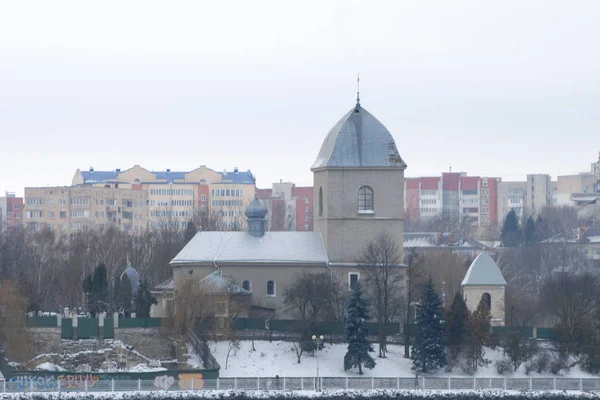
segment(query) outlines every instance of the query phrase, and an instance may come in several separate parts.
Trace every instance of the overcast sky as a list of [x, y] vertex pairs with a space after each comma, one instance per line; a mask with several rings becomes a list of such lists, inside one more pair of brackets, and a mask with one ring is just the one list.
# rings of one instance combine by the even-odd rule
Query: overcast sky
[[22, 194], [25, 186], [69, 185], [77, 168], [103, 170], [126, 169], [137, 163], [151, 170], [191, 170], [203, 164], [216, 170], [251, 169], [260, 188], [280, 179], [312, 185], [310, 168], [328, 131], [355, 103], [357, 71], [361, 78], [361, 103], [389, 129], [407, 166], [406, 176], [438, 175], [449, 168], [472, 175], [499, 176], [506, 180], [522, 179], [528, 173], [570, 174], [588, 170], [600, 151], [600, 1], [592, 1], [363, 1], [167, 1], [37, 2], [7, 1], [0, 4], [0, 196], [6, 189]]

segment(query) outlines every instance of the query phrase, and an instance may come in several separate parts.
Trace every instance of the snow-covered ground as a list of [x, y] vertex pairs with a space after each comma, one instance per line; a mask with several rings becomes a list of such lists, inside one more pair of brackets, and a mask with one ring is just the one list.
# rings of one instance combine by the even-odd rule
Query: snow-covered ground
[[[306, 354], [302, 354], [301, 363], [297, 364], [297, 359], [291, 342], [277, 341], [255, 341], [255, 347], [256, 351], [252, 351], [251, 341], [240, 341], [240, 350], [232, 350], [229, 358], [228, 365], [226, 370], [226, 359], [229, 342], [224, 341], [210, 343], [211, 351], [221, 366], [220, 377], [266, 377], [279, 375], [281, 377], [312, 377], [316, 375], [317, 363], [317, 358]], [[403, 346], [393, 345], [388, 345], [388, 351], [387, 358], [383, 359], [377, 358], [377, 352], [371, 353], [376, 362], [376, 366], [373, 370], [363, 369], [365, 377], [411, 377], [415, 375], [411, 368], [411, 360], [403, 358], [404, 350]], [[343, 371], [343, 358], [347, 349], [347, 344], [326, 344], [324, 349], [319, 352], [319, 372], [321, 377], [336, 377], [359, 376], [357, 370]], [[483, 377], [496, 377], [501, 376], [496, 372], [495, 361], [502, 359], [502, 348], [492, 349], [486, 348], [486, 358], [492, 361], [488, 366], [480, 367], [474, 376]], [[540, 374], [534, 372], [526, 376], [523, 364], [516, 372], [506, 376], [517, 377], [556, 377], [549, 372]], [[577, 378], [598, 377], [583, 371], [577, 366], [568, 371], [564, 376]], [[457, 368], [451, 372], [439, 371], [432, 376], [469, 376]], [[373, 345], [376, 350], [378, 345]]]

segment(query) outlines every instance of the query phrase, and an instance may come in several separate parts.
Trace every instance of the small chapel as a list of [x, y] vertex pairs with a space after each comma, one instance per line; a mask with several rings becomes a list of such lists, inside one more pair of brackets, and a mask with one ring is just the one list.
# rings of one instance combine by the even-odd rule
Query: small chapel
[[486, 302], [491, 315], [491, 326], [504, 326], [505, 322], [505, 289], [507, 284], [496, 262], [484, 251], [477, 256], [470, 266], [461, 284], [462, 294], [468, 309], [472, 312], [476, 309], [482, 299]]
[[[357, 257], [369, 242], [383, 232], [388, 232], [395, 241], [399, 249], [403, 249], [404, 219], [404, 170], [408, 167], [400, 155], [393, 137], [384, 125], [362, 106], [358, 91], [356, 104], [334, 125], [326, 136], [311, 170], [314, 178], [314, 232], [265, 232], [266, 210], [256, 197], [246, 209], [247, 231], [237, 232], [215, 231], [199, 231], [186, 246], [169, 262], [173, 272], [173, 278], [153, 289], [159, 303], [152, 310], [152, 316], [164, 317], [177, 289], [185, 280], [201, 281], [210, 276], [231, 282], [237, 293], [250, 293], [250, 302], [255, 308], [273, 310], [277, 318], [293, 318], [285, 311], [283, 294], [287, 286], [294, 285], [298, 276], [304, 272], [326, 272], [335, 276], [349, 288], [361, 279]], [[402, 263], [396, 268], [407, 268]]]

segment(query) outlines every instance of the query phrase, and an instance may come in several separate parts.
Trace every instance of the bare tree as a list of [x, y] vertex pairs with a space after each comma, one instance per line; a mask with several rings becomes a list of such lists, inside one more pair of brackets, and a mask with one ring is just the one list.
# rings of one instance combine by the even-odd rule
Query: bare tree
[[542, 209], [536, 224], [536, 235], [538, 239], [561, 238], [566, 240], [574, 236], [574, 232], [582, 225], [578, 218], [577, 212], [574, 207], [566, 206], [561, 206], [557, 207], [553, 206], [547, 206]]
[[293, 329], [301, 332], [298, 342], [294, 342], [294, 347], [298, 363], [300, 363], [302, 354], [307, 351], [312, 353], [315, 349], [315, 344], [312, 340], [311, 337], [315, 329], [316, 322], [324, 319], [332, 314], [332, 291], [336, 291], [339, 289], [334, 289], [334, 281], [329, 273], [317, 273], [305, 271], [297, 277], [295, 284], [287, 287], [284, 292], [284, 303], [288, 311], [299, 320]]
[[578, 356], [581, 352], [583, 347], [590, 338], [590, 332], [596, 332], [595, 322], [598, 293], [600, 286], [600, 281], [597, 275], [588, 273], [560, 272], [547, 277], [543, 282], [540, 299], [546, 310], [557, 317], [559, 322], [556, 327], [559, 331], [559, 337], [563, 351], [571, 351]]
[[18, 289], [12, 281], [8, 280], [0, 281], [0, 347], [4, 348], [7, 357], [12, 360], [21, 362], [29, 360], [33, 353], [33, 341], [28, 331], [25, 326], [25, 312], [27, 308], [27, 299], [20, 294]]
[[[472, 261], [471, 256], [465, 253], [456, 253], [451, 250], [432, 250], [423, 254], [422, 268], [424, 277], [432, 277], [436, 291], [440, 294], [451, 293], [452, 297], [458, 291], [460, 291], [461, 284], [466, 272]], [[446, 299], [443, 299], [446, 304]]]
[[424, 282], [424, 276], [422, 268], [423, 258], [414, 247], [405, 251], [404, 258], [404, 262], [407, 267], [408, 280], [405, 299], [404, 312], [404, 324], [403, 328], [404, 344], [404, 358], [410, 358], [410, 333], [409, 328], [411, 321], [411, 316], [410, 309], [412, 303], [417, 301], [422, 290], [422, 285]]
[[373, 240], [369, 242], [361, 252], [357, 261], [365, 277], [363, 286], [373, 308], [378, 325], [379, 351], [379, 357], [386, 358], [387, 348], [387, 324], [393, 321], [396, 317], [400, 317], [404, 307], [404, 298], [403, 294], [406, 288], [407, 276], [402, 263], [402, 248], [397, 242], [394, 236], [386, 232], [382, 232]]

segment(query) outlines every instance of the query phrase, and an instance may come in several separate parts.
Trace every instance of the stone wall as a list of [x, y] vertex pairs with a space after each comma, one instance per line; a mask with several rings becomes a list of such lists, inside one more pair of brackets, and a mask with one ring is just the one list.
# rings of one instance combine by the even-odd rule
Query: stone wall
[[491, 300], [491, 309], [490, 311], [492, 319], [491, 324], [495, 326], [503, 326], [505, 319], [505, 290], [504, 286], [464, 286], [462, 289], [464, 299], [469, 311], [473, 312], [478, 306], [483, 294], [486, 293], [490, 294]]
[[59, 352], [60, 347], [61, 343], [61, 328], [59, 327], [54, 328], [50, 327], [43, 327], [39, 328], [33, 327], [27, 328], [31, 334], [34, 343], [35, 349], [37, 354], [56, 353]]
[[114, 338], [121, 341], [128, 346], [133, 346], [133, 350], [137, 351], [150, 359], [163, 360], [171, 360], [175, 358], [174, 342], [164, 334], [163, 328], [115, 328], [114, 333]]

